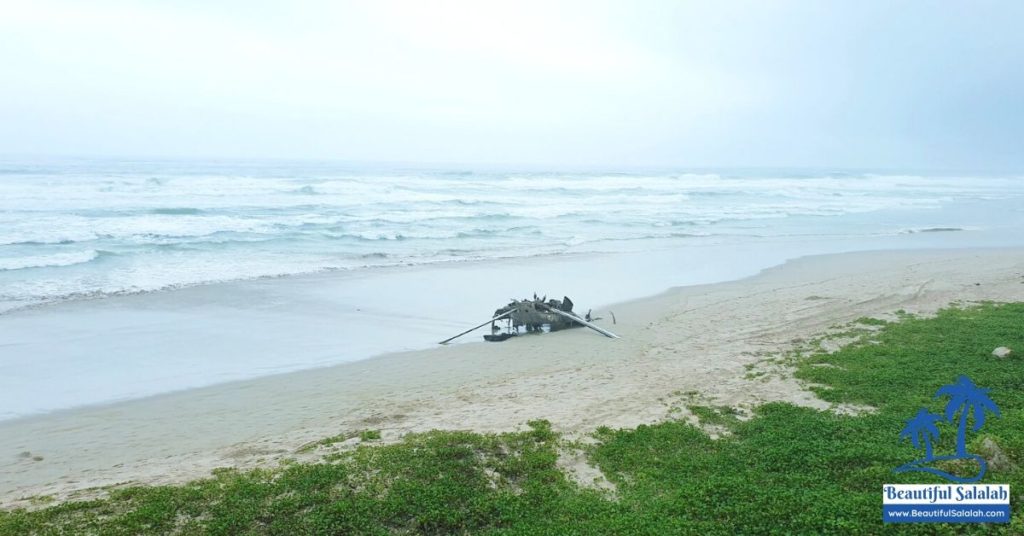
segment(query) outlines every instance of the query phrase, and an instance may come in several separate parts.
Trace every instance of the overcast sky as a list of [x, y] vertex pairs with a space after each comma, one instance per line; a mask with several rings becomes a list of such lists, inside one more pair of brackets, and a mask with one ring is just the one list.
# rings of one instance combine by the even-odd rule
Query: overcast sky
[[1024, 169], [1024, 2], [777, 1], [447, 2], [72, 1], [0, 1], [0, 154], [317, 158], [369, 161], [496, 163], [574, 166], [781, 166], [958, 169]]

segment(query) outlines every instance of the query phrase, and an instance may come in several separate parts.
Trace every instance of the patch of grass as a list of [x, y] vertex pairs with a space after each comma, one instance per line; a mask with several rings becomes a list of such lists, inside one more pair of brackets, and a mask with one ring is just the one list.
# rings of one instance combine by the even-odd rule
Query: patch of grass
[[866, 317], [861, 317], [854, 321], [854, 323], [872, 326], [884, 326], [888, 324], [888, 322], [884, 320], [876, 318]]
[[31, 498], [30, 501], [34, 504], [38, 505], [51, 503], [55, 501], [55, 498], [51, 495], [42, 495], [36, 496]]
[[[613, 495], [583, 488], [570, 481], [556, 466], [560, 440], [546, 421], [532, 421], [528, 431], [496, 435], [461, 432], [433, 432], [409, 436], [394, 445], [361, 446], [351, 451], [331, 454], [324, 463], [296, 463], [275, 470], [217, 471], [211, 478], [180, 486], [140, 487], [114, 491], [108, 499], [55, 505], [33, 511], [0, 512], [1, 534], [136, 534], [173, 532], [183, 534], [878, 534], [893, 532], [924, 534], [1024, 534], [1024, 383], [1024, 365], [1019, 358], [997, 360], [988, 355], [995, 346], [1024, 347], [1024, 303], [944, 310], [930, 320], [905, 316], [897, 323], [887, 323], [871, 337], [877, 344], [853, 344], [831, 355], [791, 356], [798, 378], [817, 386], [818, 395], [831, 402], [874, 406], [878, 412], [850, 417], [776, 402], [758, 407], [752, 419], [741, 421], [727, 408], [700, 406], [690, 408], [703, 423], [727, 426], [733, 434], [717, 440], [681, 420], [617, 431], [604, 426], [594, 433], [597, 444], [583, 447], [617, 489]], [[1011, 484], [1014, 520], [1010, 525], [936, 524], [885, 526], [881, 523], [881, 486], [885, 483], [930, 483], [938, 478], [923, 474], [894, 474], [891, 469], [921, 455], [897, 434], [920, 406], [939, 412], [944, 401], [931, 398], [938, 387], [952, 382], [962, 373], [990, 390], [1003, 415], [987, 421], [983, 432], [998, 443], [1015, 467], [987, 474], [983, 482]], [[944, 428], [936, 452], [951, 451], [953, 434]]]
[[739, 421], [738, 416], [740, 413], [733, 408], [726, 406], [713, 407], [707, 406], [690, 406], [689, 409], [699, 420], [703, 424], [722, 426], [731, 430]]
[[352, 434], [340, 434], [328, 437], [303, 445], [296, 450], [296, 453], [300, 454], [310, 452], [324, 446], [328, 446], [345, 441], [354, 437]]
[[365, 430], [359, 434], [360, 440], [363, 441], [368, 441], [377, 440], [381, 439], [381, 432], [378, 430]]
[[755, 372], [748, 372], [744, 375], [744, 379], [749, 380], [754, 380], [763, 377], [767, 375], [767, 371], [757, 371]]
[[379, 430], [364, 430], [357, 433], [350, 433], [340, 434], [321, 439], [304, 445], [297, 449], [296, 453], [301, 454], [311, 452], [321, 447], [329, 446], [349, 440], [358, 436], [361, 441], [380, 440], [381, 434]]

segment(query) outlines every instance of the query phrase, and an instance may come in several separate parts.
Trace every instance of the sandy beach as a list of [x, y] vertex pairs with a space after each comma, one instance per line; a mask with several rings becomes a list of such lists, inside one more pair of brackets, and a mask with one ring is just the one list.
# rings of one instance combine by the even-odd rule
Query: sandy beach
[[4, 82], [0, 87], [0, 499], [0, 534], [879, 534], [911, 522], [911, 532], [1024, 534], [1024, 150], [1023, 2], [810, 2], [414, 2], [69, 2], [13, 2], [0, 18]]
[[828, 406], [783, 373], [749, 378], [747, 367], [863, 316], [889, 318], [897, 310], [924, 315], [955, 302], [1024, 300], [1024, 249], [948, 249], [862, 252], [799, 258], [738, 281], [676, 288], [648, 298], [618, 304], [594, 312], [604, 317], [599, 323], [623, 336], [613, 341], [585, 329], [513, 339], [502, 344], [472, 343], [387, 355], [356, 362], [211, 386], [141, 399], [0, 422], [0, 500], [6, 506], [26, 506], [30, 496], [90, 497], [102, 486], [179, 482], [203, 476], [215, 468], [269, 466], [287, 458], [312, 459], [324, 453], [319, 450], [297, 453], [302, 446], [323, 437], [378, 428], [385, 441], [429, 429], [467, 429], [486, 432], [519, 429], [530, 419], [548, 418], [557, 430], [579, 439], [598, 426], [625, 427], [687, 416], [669, 409], [687, 399], [744, 409], [774, 399], [828, 410]]

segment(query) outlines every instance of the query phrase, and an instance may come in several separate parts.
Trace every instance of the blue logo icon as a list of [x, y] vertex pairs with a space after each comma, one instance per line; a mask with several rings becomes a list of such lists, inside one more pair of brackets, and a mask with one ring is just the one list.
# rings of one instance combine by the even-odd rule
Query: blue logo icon
[[[966, 452], [966, 435], [968, 419], [972, 421], [974, 431], [979, 431], [986, 421], [986, 413], [991, 411], [997, 418], [1001, 415], [998, 408], [988, 395], [989, 389], [976, 386], [968, 377], [960, 375], [956, 383], [939, 387], [934, 398], [945, 396], [949, 397], [944, 416], [936, 415], [922, 407], [913, 418], [908, 420], [900, 433], [900, 439], [909, 439], [915, 448], [924, 447], [925, 456], [896, 468], [893, 472], [927, 472], [957, 483], [970, 483], [979, 481], [987, 471], [987, 464], [981, 456]], [[943, 421], [957, 424], [956, 451], [955, 455], [934, 456], [932, 443], [938, 439], [940, 432], [937, 424]], [[931, 465], [932, 463], [948, 460], [976, 460], [979, 466], [978, 474], [970, 477], [959, 477]]]

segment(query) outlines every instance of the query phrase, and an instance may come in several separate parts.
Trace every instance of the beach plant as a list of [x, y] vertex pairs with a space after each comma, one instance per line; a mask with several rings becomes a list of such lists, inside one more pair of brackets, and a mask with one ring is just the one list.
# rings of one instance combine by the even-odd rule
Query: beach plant
[[359, 433], [359, 437], [361, 441], [372, 441], [381, 439], [381, 432], [378, 430], [365, 430]]

